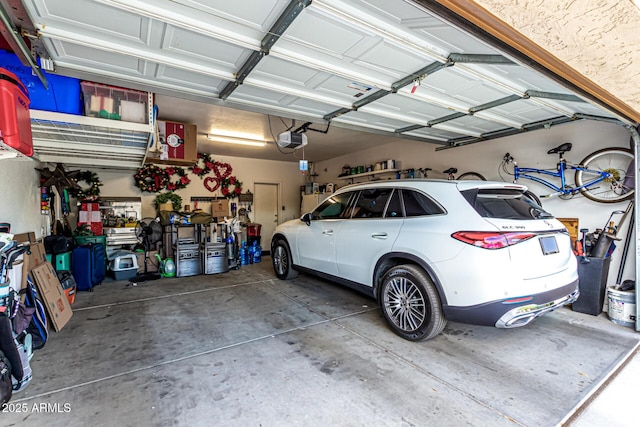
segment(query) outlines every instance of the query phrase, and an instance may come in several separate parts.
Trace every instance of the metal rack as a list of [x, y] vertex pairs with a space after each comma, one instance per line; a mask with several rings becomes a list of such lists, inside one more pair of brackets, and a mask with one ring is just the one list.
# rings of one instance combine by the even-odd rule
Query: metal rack
[[[42, 162], [63, 163], [90, 167], [113, 167], [134, 169], [142, 166], [145, 161], [148, 147], [153, 135], [153, 118], [149, 111], [148, 123], [138, 123], [38, 110], [30, 110], [32, 133], [35, 158]], [[153, 105], [153, 94], [149, 92], [147, 105]]]

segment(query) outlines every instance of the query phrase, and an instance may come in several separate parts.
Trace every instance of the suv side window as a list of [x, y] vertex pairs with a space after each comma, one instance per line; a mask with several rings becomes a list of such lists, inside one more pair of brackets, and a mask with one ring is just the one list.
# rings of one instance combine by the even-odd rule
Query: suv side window
[[388, 200], [393, 190], [389, 188], [375, 188], [369, 189], [361, 190], [354, 207], [352, 218], [382, 218]]
[[432, 199], [422, 193], [415, 191], [404, 189], [402, 191], [402, 196], [404, 203], [405, 213], [407, 217], [441, 214], [445, 213], [444, 209]]
[[349, 218], [352, 209], [351, 208], [350, 202], [355, 193], [356, 192], [348, 192], [346, 193], [338, 194], [330, 197], [327, 199], [312, 212], [311, 216], [313, 220], [324, 219], [334, 219]]
[[400, 191], [396, 189], [393, 193], [389, 201], [385, 215], [385, 218], [402, 218], [404, 215], [402, 206], [402, 202], [400, 196]]

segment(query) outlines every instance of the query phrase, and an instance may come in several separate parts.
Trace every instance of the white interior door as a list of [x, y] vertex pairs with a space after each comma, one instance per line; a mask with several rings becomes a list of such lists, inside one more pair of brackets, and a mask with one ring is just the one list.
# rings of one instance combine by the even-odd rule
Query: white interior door
[[261, 224], [261, 245], [264, 251], [269, 251], [271, 237], [278, 223], [279, 217], [279, 184], [275, 183], [256, 183], [254, 186], [254, 197], [253, 214], [254, 222]]

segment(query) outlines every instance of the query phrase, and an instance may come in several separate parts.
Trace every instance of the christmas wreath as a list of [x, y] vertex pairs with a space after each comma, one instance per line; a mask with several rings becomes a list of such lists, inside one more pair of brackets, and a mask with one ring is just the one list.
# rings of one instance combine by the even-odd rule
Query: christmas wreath
[[70, 186], [68, 189], [69, 194], [73, 197], [82, 202], [93, 202], [99, 199], [100, 193], [100, 187], [102, 184], [96, 173], [89, 171], [80, 171], [75, 175], [74, 180], [76, 183], [82, 181], [90, 185], [87, 189], [81, 187], [75, 188]]
[[[179, 189], [183, 189], [187, 187], [191, 180], [187, 175], [187, 173], [183, 168], [179, 167], [166, 167], [165, 171], [169, 177], [169, 181], [166, 185], [166, 189], [170, 191], [174, 191]], [[174, 175], [178, 175], [178, 181], [171, 181], [171, 177]]]
[[[242, 182], [238, 180], [234, 175], [229, 177], [221, 178], [220, 183], [221, 191], [222, 195], [228, 199], [236, 198], [242, 191]], [[234, 188], [232, 191], [229, 187], [233, 184]]]
[[170, 177], [166, 170], [157, 166], [152, 164], [148, 164], [138, 169], [138, 170], [134, 176], [134, 184], [143, 191], [154, 193], [158, 192], [164, 189], [170, 181]]
[[213, 168], [215, 163], [208, 154], [202, 153], [198, 153], [197, 157], [198, 159], [197, 163], [188, 168], [193, 174], [198, 176], [202, 178], [208, 174]]

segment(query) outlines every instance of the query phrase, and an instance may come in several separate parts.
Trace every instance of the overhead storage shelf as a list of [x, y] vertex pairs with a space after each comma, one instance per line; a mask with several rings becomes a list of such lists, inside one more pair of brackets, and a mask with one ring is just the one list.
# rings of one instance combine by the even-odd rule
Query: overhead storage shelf
[[45, 111], [30, 110], [31, 118], [34, 152], [34, 157], [42, 162], [58, 162], [73, 165], [114, 168], [134, 169], [143, 165], [153, 129], [151, 125]]

